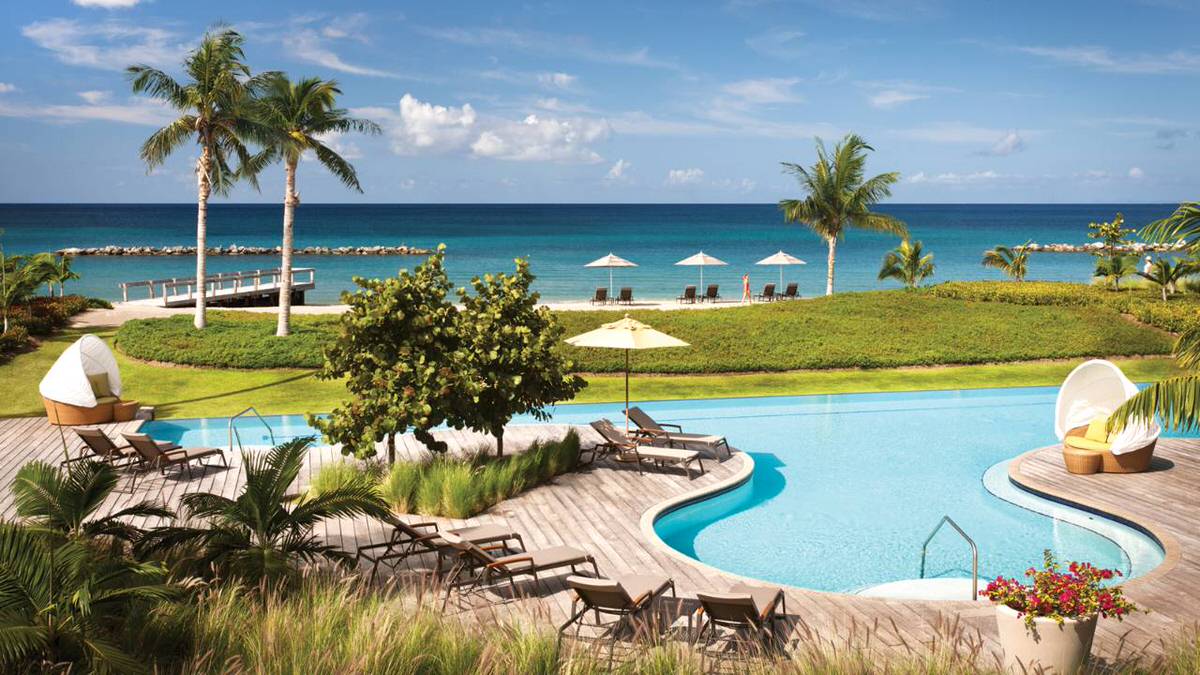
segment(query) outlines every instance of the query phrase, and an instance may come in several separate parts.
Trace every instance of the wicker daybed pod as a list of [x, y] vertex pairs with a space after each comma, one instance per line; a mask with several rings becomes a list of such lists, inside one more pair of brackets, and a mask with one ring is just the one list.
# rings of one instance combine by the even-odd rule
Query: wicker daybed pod
[[1155, 422], [1130, 423], [1118, 433], [1107, 432], [1107, 421], [1112, 412], [1140, 390], [1117, 366], [1109, 361], [1096, 359], [1085, 362], [1071, 372], [1061, 386], [1057, 397], [1055, 428], [1057, 436], [1063, 443], [1064, 464], [1069, 472], [1083, 474], [1102, 472], [1109, 473], [1133, 473], [1145, 471], [1149, 468], [1161, 429]]
[[89, 333], [83, 336], [64, 351], [41, 381], [39, 388], [50, 423], [72, 426], [131, 420], [138, 403], [120, 400], [122, 385], [115, 357], [104, 341]]

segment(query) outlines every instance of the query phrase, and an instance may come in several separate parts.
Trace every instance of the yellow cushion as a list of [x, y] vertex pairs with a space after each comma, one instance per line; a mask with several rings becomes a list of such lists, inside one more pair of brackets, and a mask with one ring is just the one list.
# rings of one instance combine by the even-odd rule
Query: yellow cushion
[[98, 398], [113, 396], [111, 389], [107, 373], [100, 373], [87, 375], [90, 384], [94, 394]]
[[119, 398], [112, 396], [106, 396], [104, 397], [97, 397], [97, 405], [112, 404], [119, 402]]
[[1064, 445], [1072, 448], [1097, 452], [1105, 452], [1111, 450], [1111, 444], [1104, 441], [1097, 441], [1086, 437], [1068, 436], [1064, 440]]
[[1107, 416], [1098, 416], [1092, 420], [1089, 424], [1084, 437], [1093, 441], [1104, 443], [1109, 442], [1109, 435], [1106, 429], [1108, 418]]

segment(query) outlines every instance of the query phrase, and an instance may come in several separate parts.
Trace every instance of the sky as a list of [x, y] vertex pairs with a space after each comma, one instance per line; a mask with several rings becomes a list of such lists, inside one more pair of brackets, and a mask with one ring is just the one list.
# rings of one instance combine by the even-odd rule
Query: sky
[[[312, 160], [300, 165], [299, 186], [304, 201], [389, 203], [768, 202], [799, 195], [793, 179], [781, 171], [781, 162], [812, 163], [816, 136], [831, 144], [850, 131], [874, 146], [868, 172], [899, 171], [895, 202], [1173, 202], [1197, 198], [1200, 166], [1200, 0], [963, 2], [954, 0], [731, 0], [724, 2], [379, 2], [106, 0], [4, 0], [0, 63], [0, 202], [187, 202], [195, 199], [195, 145], [183, 146], [166, 165], [148, 173], [137, 152], [144, 138], [178, 114], [156, 101], [132, 94], [123, 68], [142, 62], [179, 76], [181, 61], [206, 30], [223, 23], [244, 34], [249, 67], [338, 80], [341, 106], [382, 126], [381, 136], [333, 136], [326, 141], [357, 167], [365, 193], [348, 191]], [[227, 199], [240, 202], [281, 201], [283, 169], [272, 166], [261, 177], [261, 193], [241, 185]]]

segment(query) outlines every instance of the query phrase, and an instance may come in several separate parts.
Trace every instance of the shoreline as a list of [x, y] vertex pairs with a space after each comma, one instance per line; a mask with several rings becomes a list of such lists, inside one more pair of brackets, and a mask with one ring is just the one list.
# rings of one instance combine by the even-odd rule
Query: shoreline
[[[154, 257], [195, 256], [197, 246], [125, 246], [109, 245], [102, 247], [69, 247], [56, 250], [57, 255], [69, 257]], [[310, 246], [293, 248], [293, 255], [302, 256], [427, 256], [433, 253], [434, 249], [415, 247], [404, 245], [394, 246], [374, 245], [372, 246]], [[246, 256], [281, 255], [281, 246], [244, 246], [232, 244], [227, 247], [216, 247], [206, 248], [207, 256]]]

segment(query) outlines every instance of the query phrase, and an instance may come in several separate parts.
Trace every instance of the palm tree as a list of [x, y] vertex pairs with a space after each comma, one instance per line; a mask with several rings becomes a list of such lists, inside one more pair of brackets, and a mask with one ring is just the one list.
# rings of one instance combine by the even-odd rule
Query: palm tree
[[178, 596], [182, 586], [164, 583], [166, 572], [160, 563], [138, 563], [125, 558], [109, 556], [79, 540], [56, 541], [19, 524], [0, 521], [0, 617], [4, 617], [0, 635], [0, 662], [6, 672], [144, 672], [146, 665], [119, 647], [119, 631], [138, 603], [167, 600]]
[[[248, 105], [253, 95], [274, 72], [251, 77], [249, 68], [243, 62], [242, 35], [230, 30], [206, 34], [198, 47], [184, 59], [184, 70], [189, 79], [183, 84], [164, 72], [145, 65], [135, 65], [128, 68], [133, 91], [163, 100], [182, 114], [179, 118], [152, 134], [143, 144], [140, 153], [149, 168], [162, 164], [171, 153], [193, 138], [199, 147], [196, 169], [198, 189], [195, 328], [205, 328], [206, 283], [207, 208], [210, 194], [226, 195], [238, 178], [245, 177], [257, 188], [255, 176], [263, 161], [251, 155], [244, 142], [255, 134], [254, 124], [248, 113]], [[230, 166], [233, 158], [239, 163], [236, 170]]]
[[861, 137], [849, 133], [839, 142], [830, 156], [820, 138], [816, 140], [817, 163], [808, 168], [792, 163], [783, 163], [785, 172], [795, 175], [806, 195], [803, 199], [780, 200], [779, 205], [787, 222], [801, 222], [826, 240], [828, 246], [826, 295], [833, 295], [837, 243], [849, 227], [893, 234], [907, 239], [908, 233], [904, 223], [890, 216], [872, 212], [871, 207], [891, 194], [890, 186], [899, 180], [898, 172], [891, 172], [864, 179], [867, 151], [874, 151]]
[[1006, 275], [1018, 282], [1022, 282], [1027, 274], [1027, 266], [1031, 241], [1027, 242], [1016, 249], [1005, 246], [998, 246], [984, 253], [982, 263], [983, 267], [990, 267], [998, 269]]
[[54, 262], [54, 272], [53, 277], [50, 281], [50, 292], [53, 296], [53, 288], [52, 284], [57, 284], [59, 288], [59, 297], [64, 297], [65, 293], [65, 282], [80, 279], [80, 275], [71, 269], [71, 257], [66, 255], [58, 255]]
[[271, 80], [256, 105], [257, 117], [270, 136], [267, 140], [273, 151], [282, 157], [285, 170], [285, 185], [279, 305], [277, 336], [286, 336], [290, 333], [291, 283], [295, 209], [301, 203], [296, 187], [296, 171], [301, 157], [309, 150], [313, 151], [318, 162], [349, 188], [362, 192], [354, 167], [324, 142], [323, 137], [332, 133], [362, 132], [376, 134], [381, 132], [379, 126], [368, 120], [352, 118], [347, 111], [336, 107], [336, 99], [341, 92], [335, 81], [309, 78], [294, 83], [281, 74]]
[[317, 522], [328, 518], [349, 517], [365, 514], [382, 517], [388, 513], [386, 505], [377, 495], [375, 486], [364, 476], [310, 498], [289, 502], [289, 493], [301, 470], [313, 438], [307, 437], [286, 442], [265, 453], [243, 454], [246, 478], [242, 493], [235, 499], [209, 493], [193, 493], [183, 496], [182, 504], [188, 517], [206, 521], [203, 527], [164, 527], [148, 532], [139, 545], [139, 551], [145, 553], [180, 550], [190, 558], [181, 562], [203, 574], [213, 570], [224, 576], [257, 583], [263, 581], [286, 581], [294, 575], [297, 563], [312, 563], [323, 559], [348, 565], [354, 560], [351, 555], [319, 540], [312, 531]]
[[53, 256], [43, 253], [30, 256], [21, 255], [6, 257], [0, 248], [0, 308], [3, 316], [1, 332], [9, 332], [9, 312], [12, 307], [30, 298], [44, 282], [53, 276], [54, 272]]
[[914, 289], [925, 279], [932, 276], [935, 270], [932, 254], [923, 255], [922, 245], [921, 241], [911, 242], [905, 238], [900, 245], [885, 255], [878, 276], [878, 280], [893, 279], [899, 281], [908, 289]]
[[1172, 215], [1164, 219], [1150, 223], [1142, 229], [1138, 236], [1148, 242], [1172, 243], [1178, 241], [1183, 241], [1187, 249], [1194, 253], [1200, 252], [1200, 202], [1186, 202], [1181, 204]]
[[1104, 278], [1113, 285], [1113, 289], [1119, 291], [1120, 280], [1137, 273], [1137, 260], [1136, 256], [1118, 255], [1108, 257], [1098, 258], [1093, 276], [1097, 278]]
[[1185, 260], [1177, 260], [1173, 262], [1164, 258], [1158, 258], [1151, 264], [1149, 273], [1142, 271], [1135, 272], [1139, 276], [1145, 278], [1159, 288], [1162, 299], [1166, 303], [1169, 294], [1175, 294], [1178, 282], [1200, 271], [1196, 263]]

